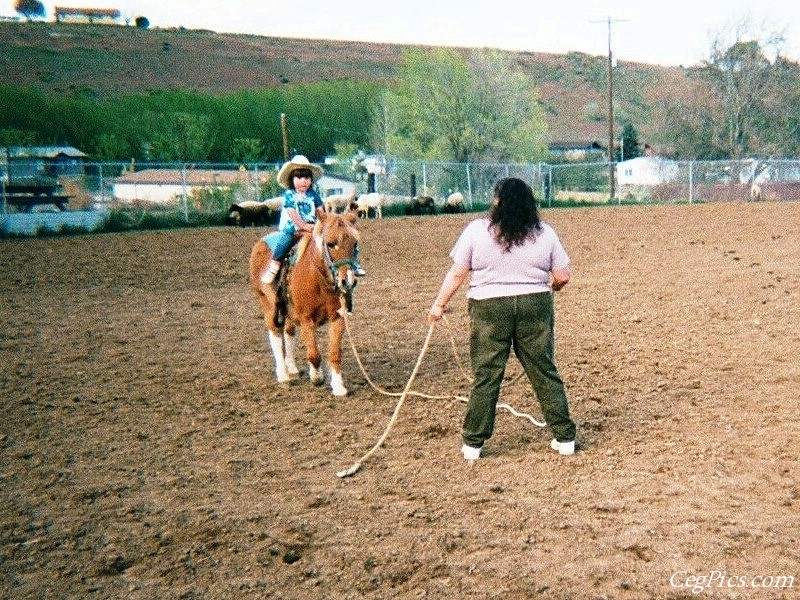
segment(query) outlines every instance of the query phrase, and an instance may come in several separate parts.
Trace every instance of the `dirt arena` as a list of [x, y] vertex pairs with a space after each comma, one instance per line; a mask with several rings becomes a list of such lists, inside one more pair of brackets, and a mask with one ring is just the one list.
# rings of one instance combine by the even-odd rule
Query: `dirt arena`
[[[548, 449], [549, 433], [503, 411], [482, 459], [471, 466], [459, 454], [463, 404], [453, 397], [469, 391], [444, 325], [437, 326], [413, 389], [446, 399], [408, 398], [384, 446], [350, 479], [334, 475], [360, 458], [382, 435], [397, 401], [370, 388], [345, 340], [343, 372], [351, 394], [339, 399], [305, 381], [276, 385], [258, 305], [246, 282], [250, 248], [264, 230], [229, 228], [0, 241], [0, 404], [0, 596], [4, 598], [460, 598], [800, 598], [800, 359], [800, 204], [764, 203], [545, 210], [572, 257], [573, 280], [557, 297], [557, 358], [578, 427], [579, 452], [565, 459]], [[363, 221], [363, 262], [369, 274], [356, 289], [352, 339], [371, 379], [386, 390], [402, 391], [429, 331], [424, 315], [449, 264], [448, 252], [459, 231], [472, 215]], [[466, 359], [467, 318], [463, 289], [452, 302], [447, 314], [462, 361]], [[503, 401], [536, 417], [539, 407], [522, 379], [504, 389]], [[520, 368], [513, 358], [506, 377], [511, 381]]]

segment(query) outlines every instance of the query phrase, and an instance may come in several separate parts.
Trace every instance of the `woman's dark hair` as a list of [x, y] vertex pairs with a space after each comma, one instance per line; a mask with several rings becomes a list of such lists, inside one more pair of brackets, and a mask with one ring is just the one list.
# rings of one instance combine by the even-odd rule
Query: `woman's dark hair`
[[540, 228], [540, 220], [535, 198], [531, 187], [519, 178], [505, 178], [498, 181], [494, 186], [493, 195], [497, 200], [489, 210], [490, 228], [499, 242], [507, 252], [513, 247], [522, 244]]

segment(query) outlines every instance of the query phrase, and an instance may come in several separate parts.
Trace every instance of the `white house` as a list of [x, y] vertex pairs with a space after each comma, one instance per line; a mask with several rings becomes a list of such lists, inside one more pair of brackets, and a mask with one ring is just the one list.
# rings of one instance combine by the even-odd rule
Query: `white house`
[[320, 194], [323, 198], [332, 195], [350, 195], [356, 188], [354, 183], [345, 179], [344, 179], [323, 175], [316, 184]]
[[82, 174], [84, 162], [89, 156], [72, 146], [14, 146], [16, 147], [0, 148], [0, 174], [12, 179], [20, 179], [42, 177], [57, 177], [61, 175], [74, 176]]
[[105, 24], [118, 24], [121, 16], [120, 10], [116, 9], [88, 8], [62, 7], [56, 6], [54, 9], [55, 18], [57, 22], [66, 23], [82, 23]]
[[616, 179], [619, 186], [653, 186], [674, 181], [678, 175], [678, 163], [674, 161], [652, 156], [642, 156], [616, 163]]
[[[179, 169], [145, 169], [140, 171], [125, 173], [112, 180], [113, 195], [116, 199], [124, 201], [139, 201], [166, 204], [180, 200], [185, 192], [188, 197], [196, 190], [208, 188], [229, 188], [235, 185], [255, 188], [269, 180], [274, 175], [270, 172], [251, 172], [244, 170], [212, 170], [194, 169], [183, 172]], [[252, 192], [257, 196], [257, 189]]]

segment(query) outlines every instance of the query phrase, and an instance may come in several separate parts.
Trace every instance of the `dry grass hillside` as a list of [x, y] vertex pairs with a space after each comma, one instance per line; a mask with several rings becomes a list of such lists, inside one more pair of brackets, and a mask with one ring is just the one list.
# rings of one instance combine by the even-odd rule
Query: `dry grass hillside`
[[[114, 95], [151, 90], [180, 89], [213, 94], [246, 88], [262, 88], [326, 80], [353, 79], [391, 83], [402, 60], [403, 45], [281, 38], [219, 33], [203, 30], [169, 29], [144, 29], [116, 26], [10, 22], [0, 24], [0, 81], [61, 94], [82, 93]], [[606, 58], [574, 53], [563, 55], [524, 52], [512, 53], [517, 64], [536, 81], [550, 126], [551, 141], [606, 140]], [[618, 121], [631, 122], [644, 137], [652, 134], [660, 99], [680, 85], [684, 76], [683, 69], [619, 61], [615, 76], [615, 98]]]

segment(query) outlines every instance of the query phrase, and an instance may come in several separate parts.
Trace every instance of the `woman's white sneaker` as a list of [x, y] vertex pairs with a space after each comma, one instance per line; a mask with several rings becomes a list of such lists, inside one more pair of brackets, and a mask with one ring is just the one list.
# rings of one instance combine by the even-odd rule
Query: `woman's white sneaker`
[[565, 456], [569, 456], [575, 454], [575, 442], [574, 440], [567, 442], [560, 442], [553, 438], [550, 445], [553, 450], [557, 451], [560, 455]]
[[465, 460], [473, 461], [479, 459], [481, 454], [481, 448], [472, 447], [468, 445], [464, 444], [461, 450], [463, 456]]

